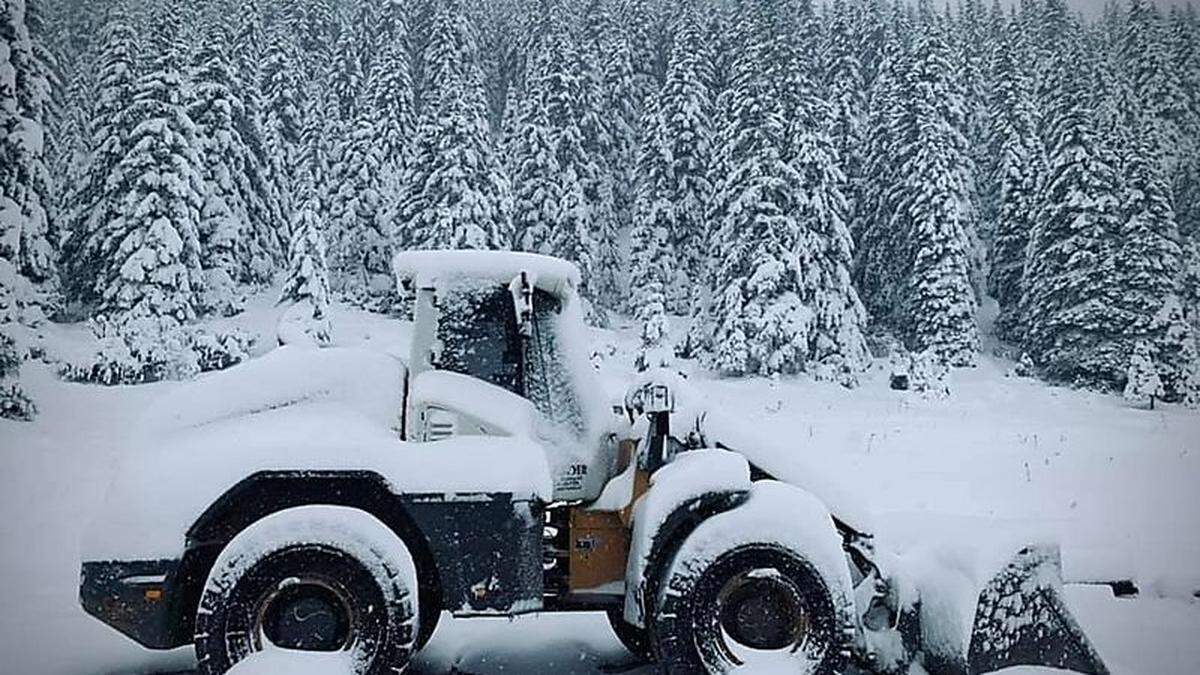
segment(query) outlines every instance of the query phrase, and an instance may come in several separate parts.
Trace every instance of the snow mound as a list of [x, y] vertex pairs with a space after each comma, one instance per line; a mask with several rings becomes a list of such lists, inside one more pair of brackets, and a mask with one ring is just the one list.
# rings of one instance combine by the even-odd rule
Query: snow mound
[[236, 664], [226, 675], [352, 675], [354, 671], [349, 652], [318, 653], [293, 651], [280, 649], [271, 649], [253, 655]]
[[143, 421], [141, 432], [151, 434], [200, 427], [219, 421], [229, 420], [306, 403], [339, 402], [386, 426], [394, 426], [401, 406], [405, 365], [396, 358], [372, 351], [345, 348], [313, 349], [285, 346], [232, 368], [200, 377], [169, 392]]

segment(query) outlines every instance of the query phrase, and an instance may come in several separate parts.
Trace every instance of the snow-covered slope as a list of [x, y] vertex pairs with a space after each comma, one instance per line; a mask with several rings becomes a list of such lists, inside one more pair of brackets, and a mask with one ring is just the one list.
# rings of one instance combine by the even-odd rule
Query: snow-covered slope
[[[1077, 580], [1117, 576], [1136, 576], [1144, 592], [1135, 600], [1117, 600], [1100, 587], [1070, 587], [1067, 598], [1116, 674], [1188, 675], [1200, 671], [1200, 601], [1190, 596], [1200, 581], [1200, 415], [1168, 406], [1152, 412], [1127, 408], [1120, 398], [1048, 387], [1032, 380], [1009, 377], [1010, 363], [984, 357], [979, 367], [954, 373], [949, 400], [931, 400], [888, 390], [884, 370], [873, 371], [856, 391], [806, 380], [715, 380], [682, 364], [710, 404], [829, 471], [852, 475], [884, 541], [910, 556], [923, 547], [1052, 538], [1063, 541], [1066, 575]], [[45, 366], [26, 364], [22, 382], [43, 411], [32, 425], [0, 421], [0, 580], [0, 638], [1, 671], [33, 675], [95, 675], [177, 671], [190, 667], [190, 649], [164, 655], [147, 652], [81, 612], [76, 601], [80, 537], [133, 433], [133, 422], [178, 394], [179, 382], [110, 389], [61, 383]], [[603, 615], [586, 615], [444, 622], [413, 669], [423, 675], [449, 672], [591, 674], [633, 666], [631, 659], [609, 634]], [[333, 316], [338, 344], [406, 355], [409, 325], [338, 307]], [[596, 360], [606, 386], [619, 395], [632, 374], [633, 329], [592, 332]], [[266, 299], [253, 301], [245, 315], [225, 321], [272, 337], [275, 310]], [[88, 337], [76, 327], [49, 327], [48, 346], [53, 355], [87, 350]]]

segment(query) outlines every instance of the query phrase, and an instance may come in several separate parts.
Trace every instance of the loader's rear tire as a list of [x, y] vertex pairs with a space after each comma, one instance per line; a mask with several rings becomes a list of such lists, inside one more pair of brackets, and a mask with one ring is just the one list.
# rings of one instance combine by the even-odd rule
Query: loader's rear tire
[[219, 675], [254, 653], [273, 647], [313, 652], [349, 652], [355, 675], [380, 675], [404, 672], [418, 639], [416, 571], [409, 551], [394, 533], [374, 517], [356, 509], [328, 506], [308, 506], [285, 510], [262, 519], [234, 537], [219, 556], [207, 579], [197, 614], [195, 643], [200, 675]]
[[611, 626], [614, 633], [623, 646], [630, 652], [644, 661], [653, 661], [652, 641], [647, 630], [631, 624], [624, 619], [623, 612], [620, 608], [607, 610], [607, 615]]
[[805, 675], [832, 675], [843, 672], [848, 662], [847, 634], [827, 582], [817, 568], [797, 553], [775, 544], [748, 544], [730, 550], [710, 562], [675, 560], [660, 589], [659, 606], [653, 620], [654, 643], [664, 672], [672, 674], [726, 673], [743, 667], [746, 673], [773, 668]]

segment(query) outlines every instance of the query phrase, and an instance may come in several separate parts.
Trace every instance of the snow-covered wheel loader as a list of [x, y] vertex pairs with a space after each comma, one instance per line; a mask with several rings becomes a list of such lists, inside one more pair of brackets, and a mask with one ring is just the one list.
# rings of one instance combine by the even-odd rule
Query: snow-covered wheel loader
[[836, 480], [805, 461], [820, 449], [799, 447], [773, 453], [735, 424], [725, 424], [670, 373], [647, 372], [617, 401], [606, 400], [588, 361], [575, 266], [529, 253], [411, 252], [398, 255], [394, 267], [414, 312], [407, 362], [379, 351], [284, 347], [228, 371], [205, 376], [158, 401], [159, 414], [148, 416], [84, 542], [80, 600], [86, 611], [148, 648], [169, 649], [193, 643], [201, 673], [214, 675], [267, 648], [344, 653], [356, 673], [398, 673], [430, 637], [443, 611], [462, 617], [565, 611], [605, 611], [622, 643], [668, 673], [901, 673], [917, 662], [929, 673], [984, 673], [1026, 663], [1101, 675], [1108, 672], [1060, 599], [1056, 549], [1030, 546], [979, 578], [904, 578], [904, 566], [876, 549], [867, 519]]

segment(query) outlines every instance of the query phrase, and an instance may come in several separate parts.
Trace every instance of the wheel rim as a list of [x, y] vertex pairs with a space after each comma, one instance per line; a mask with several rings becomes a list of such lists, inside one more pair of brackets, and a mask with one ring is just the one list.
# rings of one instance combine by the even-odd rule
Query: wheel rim
[[744, 572], [726, 581], [717, 599], [717, 615], [726, 652], [738, 663], [744, 663], [759, 652], [789, 653], [800, 649], [806, 641], [809, 625], [809, 619], [801, 593], [790, 579], [772, 567]]
[[256, 634], [260, 644], [269, 644], [282, 649], [305, 651], [331, 652], [350, 648], [354, 640], [354, 613], [346, 591], [340, 585], [313, 578], [290, 578], [277, 583], [258, 606]]

